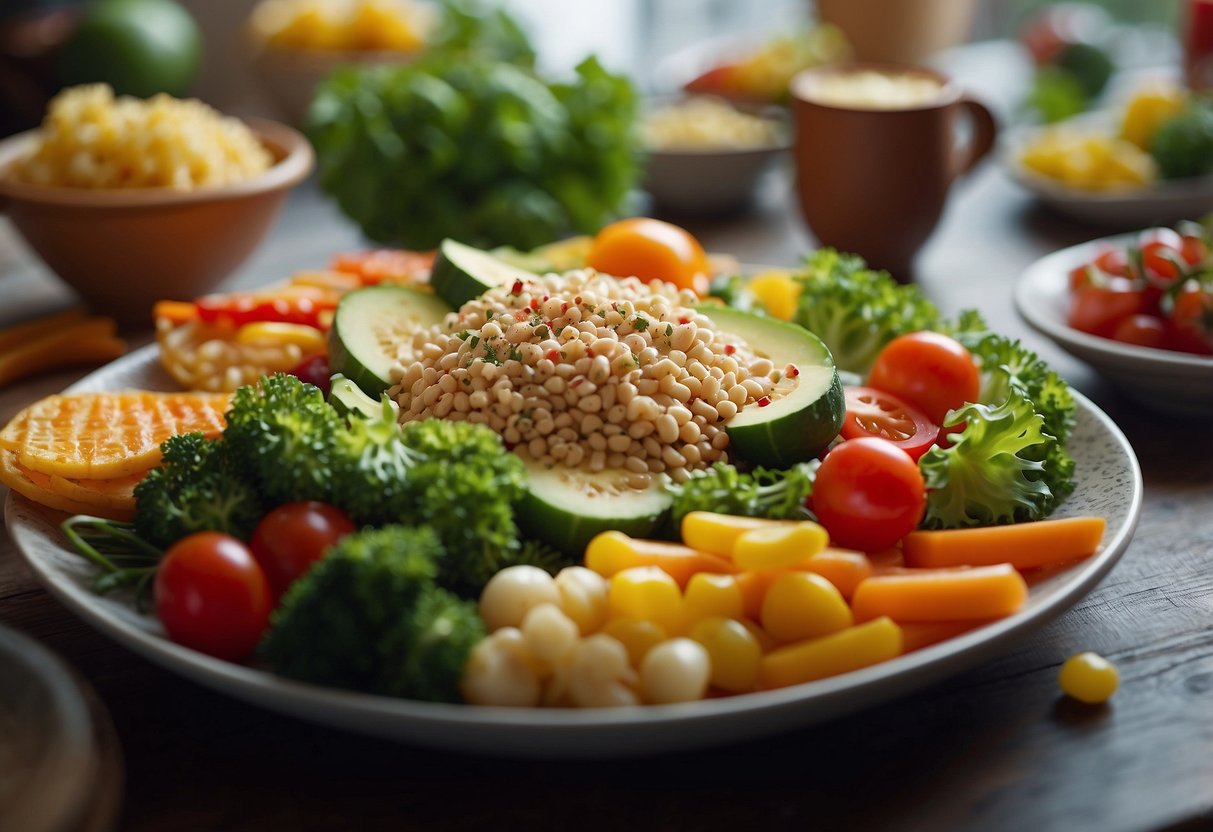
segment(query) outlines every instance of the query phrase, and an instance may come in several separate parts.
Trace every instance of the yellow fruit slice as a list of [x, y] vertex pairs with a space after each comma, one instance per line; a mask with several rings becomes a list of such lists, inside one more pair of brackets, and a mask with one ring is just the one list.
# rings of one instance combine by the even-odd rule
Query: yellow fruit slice
[[50, 396], [28, 407], [0, 432], [0, 447], [15, 452], [21, 465], [30, 470], [69, 479], [102, 479], [129, 476], [149, 469], [160, 462], [160, 444], [171, 435], [200, 431], [210, 436], [221, 432], [229, 398], [227, 394], [197, 393], [158, 393], [138, 391], [121, 393], [82, 393]]

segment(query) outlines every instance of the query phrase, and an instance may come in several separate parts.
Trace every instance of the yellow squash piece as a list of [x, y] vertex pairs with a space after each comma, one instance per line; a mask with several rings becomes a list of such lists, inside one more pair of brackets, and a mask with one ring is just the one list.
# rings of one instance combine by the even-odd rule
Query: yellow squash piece
[[160, 462], [160, 444], [171, 435], [199, 431], [212, 436], [222, 430], [229, 397], [225, 394], [191, 393], [159, 393], [138, 391], [121, 393], [85, 393], [54, 395], [37, 402], [18, 414], [0, 433], [0, 448], [14, 452], [22, 466], [38, 473], [72, 479], [102, 479], [129, 476], [149, 469]]

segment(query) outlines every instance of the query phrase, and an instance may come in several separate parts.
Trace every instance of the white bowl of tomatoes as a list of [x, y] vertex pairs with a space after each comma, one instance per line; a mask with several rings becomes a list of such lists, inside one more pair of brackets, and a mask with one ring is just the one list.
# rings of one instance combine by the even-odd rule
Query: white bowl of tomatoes
[[1028, 324], [1089, 364], [1126, 395], [1149, 409], [1196, 416], [1213, 415], [1213, 245], [1209, 230], [1195, 223], [1182, 223], [1174, 228], [1153, 228], [1138, 233], [1098, 239], [1053, 253], [1034, 263], [1022, 276], [1014, 293], [1018, 311]]

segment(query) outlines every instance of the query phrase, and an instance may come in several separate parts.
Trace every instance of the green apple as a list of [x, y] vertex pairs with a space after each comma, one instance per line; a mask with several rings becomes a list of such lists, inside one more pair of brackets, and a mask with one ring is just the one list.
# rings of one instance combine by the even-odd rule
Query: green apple
[[178, 97], [186, 94], [196, 77], [201, 64], [202, 40], [198, 26], [189, 12], [173, 0], [100, 0], [86, 6], [79, 26], [63, 46], [58, 65], [62, 82], [67, 85], [96, 82], [108, 83], [120, 94], [144, 97], [163, 91]]

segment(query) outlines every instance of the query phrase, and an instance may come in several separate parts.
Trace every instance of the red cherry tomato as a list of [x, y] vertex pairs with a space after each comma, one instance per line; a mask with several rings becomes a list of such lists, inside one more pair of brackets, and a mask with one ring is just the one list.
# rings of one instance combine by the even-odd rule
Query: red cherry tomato
[[1183, 257], [1178, 247], [1174, 247], [1160, 241], [1146, 243], [1141, 249], [1144, 268], [1148, 277], [1165, 285], [1179, 276], [1183, 268]]
[[893, 545], [917, 526], [925, 510], [925, 489], [923, 477], [917, 465], [906, 453], [885, 440], [870, 437], [845, 441], [833, 448], [820, 465], [810, 500], [811, 508], [828, 532], [832, 543], [865, 551], [876, 551]]
[[893, 395], [870, 387], [849, 386], [844, 389], [846, 413], [840, 433], [845, 440], [873, 436], [886, 440], [905, 451], [915, 461], [934, 445], [940, 428], [928, 419], [922, 412]]
[[282, 505], [268, 512], [255, 529], [251, 542], [252, 553], [264, 571], [275, 597], [279, 596], [335, 543], [346, 535], [356, 531], [356, 526], [346, 513], [335, 507], [318, 501], [301, 501]]
[[1182, 240], [1181, 254], [1185, 263], [1190, 266], [1195, 266], [1203, 262], [1208, 257], [1209, 251], [1208, 246], [1202, 238], [1197, 236], [1184, 236]]
[[980, 390], [979, 371], [968, 350], [954, 339], [939, 333], [924, 331], [899, 336], [885, 346], [875, 360], [868, 378], [868, 386], [891, 393], [920, 410], [932, 423], [941, 424], [948, 411], [976, 399]]
[[1113, 331], [1111, 336], [1114, 340], [1129, 344], [1160, 349], [1166, 348], [1167, 335], [1165, 322], [1157, 316], [1142, 314], [1134, 314], [1120, 321]]
[[1120, 321], [1132, 315], [1144, 313], [1148, 307], [1147, 299], [1142, 292], [1133, 290], [1128, 281], [1117, 280], [1107, 288], [1090, 286], [1079, 289], [1072, 294], [1068, 318], [1069, 325], [1075, 329], [1104, 337], [1110, 337]]
[[229, 660], [239, 660], [251, 654], [268, 625], [272, 602], [270, 587], [265, 575], [247, 547], [239, 539], [216, 532], [199, 532], [183, 538], [167, 550], [156, 574], [154, 592], [156, 611], [171, 640], [207, 654]]
[[1099, 270], [1110, 276], [1127, 277], [1131, 276], [1132, 266], [1126, 251], [1122, 248], [1109, 248], [1096, 257], [1093, 263]]
[[1168, 320], [1169, 325], [1168, 341], [1172, 349], [1204, 355], [1213, 355], [1213, 292], [1191, 280], [1175, 297], [1173, 309]]
[[319, 388], [327, 398], [331, 388], [331, 368], [329, 364], [327, 355], [321, 354], [306, 358], [288, 373], [295, 376], [304, 382], [312, 384]]

